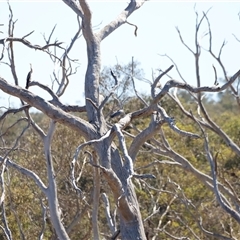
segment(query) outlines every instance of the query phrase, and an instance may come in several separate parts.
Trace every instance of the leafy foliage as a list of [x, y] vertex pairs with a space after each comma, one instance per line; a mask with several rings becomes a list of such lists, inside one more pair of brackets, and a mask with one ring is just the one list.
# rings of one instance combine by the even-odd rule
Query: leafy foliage
[[[212, 239], [206, 237], [199, 228], [198, 222], [201, 215], [205, 229], [223, 234], [228, 227], [238, 238], [238, 226], [217, 204], [214, 195], [191, 174], [177, 166], [164, 164], [165, 157], [154, 157], [146, 146], [143, 145], [135, 164], [135, 171], [140, 174], [151, 173], [157, 178], [147, 181], [135, 178], [134, 182], [143, 218], [146, 232], [150, 238], [156, 230], [157, 226], [165, 228], [165, 232], [159, 231], [158, 238], [169, 239], [167, 232], [173, 235], [179, 235], [192, 238], [193, 232], [202, 239]], [[65, 225], [69, 226], [71, 239], [82, 239], [91, 238], [91, 222], [90, 218], [93, 186], [92, 167], [88, 164], [84, 155], [79, 156], [81, 160], [76, 170], [79, 175], [78, 184], [84, 194], [84, 198], [78, 198], [74, 191], [69, 178], [70, 166], [75, 149], [83, 140], [77, 133], [62, 125], [58, 125], [54, 138], [52, 149], [54, 153], [54, 161], [57, 182], [59, 186], [59, 200]], [[14, 238], [21, 238], [20, 228], [27, 238], [37, 238], [42, 226], [42, 210], [41, 203], [46, 206], [46, 201], [33, 182], [12, 169], [6, 171], [8, 182], [6, 211]], [[38, 174], [43, 180], [47, 178], [46, 168], [42, 156], [43, 147], [35, 133], [28, 129], [15, 151], [10, 154], [20, 164], [29, 168]], [[180, 152], [197, 168], [206, 173], [210, 171], [209, 164], [206, 159], [202, 139], [193, 140], [187, 137], [181, 137], [166, 126], [162, 128], [169, 143], [176, 152]], [[209, 136], [212, 149], [220, 153], [218, 159], [218, 170], [221, 176], [227, 177], [229, 182], [237, 188], [239, 172], [239, 158], [212, 132]], [[238, 126], [240, 125], [239, 114], [230, 112], [228, 107], [217, 116], [212, 112], [212, 116], [223, 129], [239, 145], [239, 133]], [[185, 131], [198, 132], [198, 127], [185, 118], [171, 99], [167, 98], [160, 103], [175, 117], [177, 126]], [[13, 128], [9, 128], [20, 116], [13, 115], [2, 124], [1, 132], [5, 134], [5, 140], [10, 143], [15, 140], [27, 123], [23, 121]], [[109, 232], [102, 202], [100, 200], [99, 227], [105, 233]], [[36, 122], [44, 128], [48, 126], [49, 120], [41, 114], [33, 113]], [[129, 99], [126, 106], [131, 112], [134, 107], [141, 108], [142, 103], [135, 99]], [[133, 122], [138, 129], [144, 129], [149, 123], [148, 119]], [[56, 234], [49, 223], [44, 237], [50, 238]], [[222, 101], [206, 102], [206, 107], [211, 109], [212, 105], [217, 108], [222, 106]], [[193, 108], [191, 101], [183, 94], [181, 98], [187, 108]], [[102, 191], [106, 192], [108, 188], [104, 180], [100, 183], [103, 187]], [[70, 227], [77, 215], [79, 216], [77, 223], [73, 228]], [[110, 197], [112, 215], [114, 210], [114, 202]], [[128, 132], [133, 135], [137, 130], [129, 128]], [[160, 135], [156, 135], [154, 141], [161, 141]], [[131, 143], [132, 137], [127, 137], [127, 144]], [[226, 95], [221, 97], [227, 98], [231, 97], [226, 91]]]

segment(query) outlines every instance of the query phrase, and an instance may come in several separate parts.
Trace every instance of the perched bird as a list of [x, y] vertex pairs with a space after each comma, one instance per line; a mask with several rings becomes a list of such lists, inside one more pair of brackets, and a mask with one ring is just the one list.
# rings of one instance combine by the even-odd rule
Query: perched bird
[[29, 85], [29, 83], [30, 83], [32, 79], [31, 80], [32, 76], [32, 72], [33, 72], [32, 66], [30, 63], [30, 70], [27, 76], [26, 83], [26, 87], [24, 88], [28, 89]]
[[124, 114], [124, 110], [122, 109], [120, 109], [109, 116], [112, 118], [116, 118], [114, 117], [122, 116]]

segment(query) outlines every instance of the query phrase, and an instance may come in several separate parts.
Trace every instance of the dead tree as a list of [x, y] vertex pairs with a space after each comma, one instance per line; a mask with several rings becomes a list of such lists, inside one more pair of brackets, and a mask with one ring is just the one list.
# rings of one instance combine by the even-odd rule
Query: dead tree
[[[110, 217], [107, 197], [103, 195], [110, 227], [114, 240], [120, 233], [121, 239], [146, 239], [142, 217], [132, 180], [134, 179], [155, 178], [150, 174], [138, 174], [134, 168], [136, 157], [141, 147], [145, 145], [155, 154], [168, 157], [171, 161], [164, 163], [176, 165], [192, 174], [216, 194], [219, 204], [236, 220], [240, 222], [239, 213], [231, 208], [226, 197], [235, 203], [239, 202], [231, 188], [217, 182], [217, 168], [209, 149], [208, 141], [204, 128], [209, 129], [219, 135], [238, 155], [240, 152], [239, 147], [210, 119], [203, 105], [201, 96], [201, 92], [220, 92], [231, 86], [240, 74], [239, 70], [221, 86], [216, 85], [212, 86], [202, 87], [200, 83], [199, 68], [200, 47], [196, 40], [196, 51], [189, 50], [195, 55], [196, 67], [197, 87], [171, 79], [156, 93], [155, 88], [159, 85], [159, 81], [173, 69], [173, 65], [156, 77], [151, 86], [151, 100], [148, 104], [138, 95], [144, 106], [143, 108], [126, 114], [115, 124], [109, 125], [103, 113], [103, 108], [119, 83], [114, 73], [110, 73], [116, 82], [110, 94], [103, 99], [99, 96], [101, 61], [101, 49], [100, 45], [103, 40], [120, 26], [127, 22], [127, 18], [136, 10], [142, 6], [145, 1], [136, 1], [132, 0], [116, 19], [109, 23], [98, 32], [94, 32], [92, 24], [92, 14], [87, 1], [62, 0], [77, 14], [79, 21], [79, 28], [70, 45], [65, 51], [61, 59], [51, 53], [50, 48], [61, 48], [62, 43], [56, 41], [51, 43], [51, 34], [45, 46], [34, 45], [25, 39], [32, 33], [20, 38], [13, 37], [14, 22], [10, 17], [9, 24], [9, 36], [0, 40], [3, 47], [2, 58], [5, 50], [5, 45], [9, 44], [8, 51], [11, 71], [15, 81], [15, 85], [10, 84], [6, 79], [0, 76], [0, 90], [21, 100], [21, 108], [4, 112], [0, 119], [4, 119], [6, 115], [15, 112], [24, 111], [27, 117], [21, 120], [29, 122], [15, 143], [17, 143], [28, 127], [32, 127], [42, 140], [47, 168], [47, 186], [37, 174], [17, 164], [8, 156], [14, 147], [4, 153], [0, 157], [2, 164], [1, 184], [2, 188], [1, 204], [5, 221], [5, 234], [11, 240], [11, 234], [4, 211], [4, 199], [5, 195], [4, 172], [8, 166], [16, 169], [33, 180], [48, 199], [49, 208], [52, 225], [59, 239], [69, 239], [69, 235], [61, 219], [57, 191], [57, 187], [51, 150], [51, 146], [56, 124], [62, 124], [72, 129], [85, 139], [85, 142], [78, 146], [71, 164], [71, 178], [73, 187], [80, 196], [81, 192], [77, 185], [74, 170], [80, 153], [85, 152], [91, 165], [95, 169], [93, 174], [96, 187], [94, 193], [93, 212], [92, 219], [94, 239], [100, 239], [99, 235], [97, 219], [98, 202], [100, 194], [98, 185], [101, 171], [112, 192], [118, 212], [120, 229], [117, 229]], [[164, 134], [163, 123], [175, 132], [184, 137], [195, 138], [200, 138], [199, 134], [184, 131], [178, 128], [173, 117], [171, 118], [159, 102], [167, 95], [170, 96], [185, 115], [198, 125], [204, 141], [208, 160], [211, 166], [212, 174], [207, 175], [198, 170], [185, 158], [173, 150]], [[62, 69], [62, 77], [57, 80], [59, 87], [56, 93], [46, 86], [38, 82], [33, 78], [26, 89], [19, 87], [15, 66], [13, 46], [14, 42], [19, 42], [30, 48], [45, 51], [53, 61], [60, 61]], [[69, 82], [69, 78], [73, 73], [68, 56], [71, 49], [81, 32], [86, 42], [88, 62], [85, 78], [85, 106], [66, 106], [60, 100]], [[171, 94], [172, 88], [183, 89], [191, 93], [196, 101], [200, 111], [204, 114], [205, 120], [185, 110], [181, 104], [176, 94]], [[147, 117], [151, 120], [146, 128], [132, 137], [132, 141], [128, 149], [125, 140], [124, 129], [135, 119]], [[33, 121], [28, 109], [32, 107], [36, 108], [51, 119], [51, 123], [46, 133]], [[52, 98], [48, 101], [32, 93], [31, 86], [37, 86], [48, 92]], [[157, 132], [161, 134], [161, 142], [153, 141], [155, 146], [148, 142]], [[169, 204], [163, 207], [162, 213], [166, 214], [177, 196], [173, 196]], [[160, 218], [157, 230], [164, 231], [169, 222], [163, 226]], [[86, 113], [86, 119], [74, 116], [73, 112]], [[154, 211], [146, 220], [160, 211]], [[202, 20], [196, 26], [197, 33]], [[209, 52], [213, 55], [210, 44]], [[134, 82], [133, 74], [129, 77]], [[180, 39], [184, 42], [179, 31]], [[221, 63], [220, 58], [215, 58]]]

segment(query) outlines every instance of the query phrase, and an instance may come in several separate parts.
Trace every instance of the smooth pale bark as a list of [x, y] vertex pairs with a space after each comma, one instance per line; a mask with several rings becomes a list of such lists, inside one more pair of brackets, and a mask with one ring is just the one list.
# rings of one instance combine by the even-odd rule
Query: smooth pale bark
[[[93, 168], [93, 180], [94, 184], [93, 195], [93, 203], [92, 218], [93, 234], [93, 238], [97, 240], [101, 239], [100, 238], [99, 236], [98, 219], [99, 199], [100, 197], [100, 173], [99, 168], [95, 168], [97, 167]], [[93, 153], [93, 163], [98, 166], [98, 162], [96, 153]]]
[[[79, 9], [82, 13], [79, 15], [82, 19], [82, 27], [83, 35], [86, 41], [88, 62], [85, 78], [85, 86], [86, 108], [89, 122], [94, 126], [97, 132], [95, 139], [99, 138], [105, 134], [107, 130], [106, 125], [106, 121], [99, 107], [101, 103], [99, 101], [99, 85], [101, 65], [101, 52], [100, 47], [101, 41], [120, 26], [125, 23], [128, 16], [142, 5], [144, 1], [143, 2], [131, 1], [125, 10], [114, 20], [97, 33], [93, 32], [91, 20], [92, 17], [90, 9], [86, 1], [79, 1]], [[128, 177], [127, 170], [123, 166], [121, 157], [118, 151], [113, 150], [111, 147], [111, 142], [105, 141], [101, 141], [96, 148], [100, 161], [100, 165], [104, 167], [104, 175], [112, 191], [118, 206], [118, 211], [121, 221], [120, 220], [121, 235], [122, 239], [146, 239], [142, 221], [138, 203], [133, 185], [127, 181]], [[123, 170], [119, 172], [119, 167]], [[69, 5], [66, 1], [63, 2], [67, 3]]]
[[50, 212], [50, 216], [52, 224], [54, 228], [59, 239], [64, 240], [70, 240], [70, 239], [62, 222], [61, 221], [61, 217], [59, 211], [59, 206], [57, 192], [57, 188], [55, 176], [55, 171], [54, 171], [52, 159], [51, 154], [51, 144], [53, 135], [55, 128], [55, 123], [52, 121], [50, 125], [48, 134], [44, 139], [44, 149], [47, 166], [48, 184], [47, 192], [48, 204]]
[[[121, 12], [117, 18], [108, 24], [97, 33], [93, 32], [91, 20], [92, 18], [90, 8], [85, 0], [76, 1], [66, 0], [62, 0], [82, 19], [82, 32], [86, 43], [88, 63], [85, 78], [85, 98], [87, 117], [87, 121], [72, 115], [66, 112], [57, 96], [50, 91], [49, 92], [52, 97], [52, 101], [47, 101], [25, 89], [10, 84], [4, 79], [0, 77], [0, 89], [9, 94], [17, 97], [26, 103], [38, 109], [52, 119], [52, 123], [46, 136], [43, 136], [44, 148], [47, 165], [48, 185], [44, 191], [48, 199], [51, 219], [54, 228], [59, 239], [69, 239], [68, 235], [61, 221], [57, 193], [57, 188], [51, 154], [51, 143], [55, 122], [63, 124], [79, 132], [87, 141], [101, 138], [108, 130], [106, 126], [106, 121], [102, 113], [102, 109], [100, 107], [99, 96], [101, 61], [101, 41], [126, 22], [128, 17], [144, 3], [144, 1], [130, 1], [126, 8]], [[93, 146], [99, 158], [99, 163], [103, 172], [103, 175], [107, 181], [113, 193], [118, 210], [120, 221], [121, 239], [146, 239], [142, 220], [134, 188], [129, 177], [129, 172], [118, 150], [112, 142], [114, 137], [111, 137], [94, 145]]]
[[[198, 103], [205, 118], [206, 122], [201, 119], [196, 120], [192, 114], [179, 105], [183, 112], [190, 118], [219, 135], [236, 154], [240, 156], [240, 149], [209, 117], [202, 104], [199, 92], [220, 92], [230, 86], [240, 74], [240, 70], [233, 76], [221, 87], [216, 85], [212, 87], [200, 87], [199, 64], [199, 46], [196, 40], [196, 53], [192, 52], [196, 59], [196, 72], [198, 83], [196, 88], [188, 84], [172, 80], [168, 81], [163, 87], [159, 93], [155, 95], [154, 90], [159, 80], [158, 77], [152, 87], [152, 100], [149, 106], [135, 112], [128, 114], [117, 123], [107, 135], [108, 131], [106, 125], [106, 121], [102, 113], [102, 109], [99, 94], [101, 62], [101, 41], [126, 22], [128, 17], [145, 2], [131, 0], [127, 7], [120, 13], [118, 17], [104, 27], [97, 33], [93, 32], [91, 20], [92, 14], [86, 0], [63, 0], [82, 20], [82, 26], [80, 26], [76, 38], [82, 29], [84, 38], [86, 42], [88, 63], [85, 78], [85, 91], [86, 105], [81, 109], [87, 112], [87, 120], [84, 120], [68, 113], [71, 108], [62, 104], [56, 94], [46, 86], [39, 83], [34, 83], [49, 93], [52, 97], [52, 101], [47, 101], [25, 89], [10, 84], [0, 77], [0, 89], [5, 92], [20, 99], [26, 103], [38, 109], [52, 119], [48, 134], [43, 134], [31, 121], [30, 116], [27, 117], [29, 121], [42, 138], [44, 143], [44, 148], [47, 165], [48, 179], [48, 186], [46, 187], [36, 174], [8, 160], [5, 163], [17, 169], [24, 174], [32, 178], [48, 198], [51, 220], [54, 228], [59, 239], [69, 239], [66, 230], [61, 221], [57, 193], [57, 188], [51, 154], [51, 143], [54, 130], [55, 121], [72, 128], [88, 141], [92, 141], [90, 145], [93, 147], [99, 158], [99, 164], [96, 173], [100, 168], [112, 191], [118, 210], [120, 222], [120, 229], [121, 239], [146, 239], [138, 202], [131, 179], [133, 175], [133, 168], [126, 162], [134, 161], [141, 146], [149, 139], [154, 136], [155, 132], [161, 130], [161, 124], [166, 123], [174, 131], [185, 136], [198, 137], [198, 136], [178, 129], [173, 122], [173, 121], [158, 104], [161, 99], [168, 94], [172, 88], [184, 89], [190, 92], [198, 94]], [[164, 136], [163, 132], [161, 132], [162, 143], [159, 149], [155, 148], [155, 153], [173, 159], [176, 164], [185, 170], [195, 175], [199, 180], [216, 193], [217, 198], [222, 208], [233, 216], [238, 222], [240, 218], [239, 214], [228, 207], [226, 195], [234, 203], [238, 201], [231, 188], [226, 187], [217, 182], [216, 168], [208, 147], [206, 149], [209, 161], [212, 164], [213, 178], [199, 171], [186, 159], [177, 153], [173, 151]], [[133, 140], [129, 150], [121, 148], [121, 141], [120, 143], [121, 155], [113, 142], [116, 135], [115, 129], [118, 129], [118, 133], [134, 119], [139, 117], [148, 116], [154, 112], [158, 112], [161, 116], [162, 120], [155, 120]], [[96, 201], [94, 203], [95, 211], [93, 215], [94, 235], [95, 239], [99, 238], [97, 224], [97, 213], [99, 193], [99, 186], [97, 186], [95, 194]], [[29, 47], [40, 50], [37, 46], [32, 45], [23, 39], [19, 39], [12, 37], [0, 40], [2, 44], [6, 41], [19, 41]], [[11, 63], [16, 85], [18, 85], [16, 73], [14, 67], [14, 59]], [[171, 66], [164, 74], [173, 68]], [[122, 135], [122, 141], [124, 141], [124, 136]], [[215, 60], [220, 61], [220, 57]], [[207, 139], [205, 144], [208, 146]], [[95, 179], [95, 182], [101, 182]]]

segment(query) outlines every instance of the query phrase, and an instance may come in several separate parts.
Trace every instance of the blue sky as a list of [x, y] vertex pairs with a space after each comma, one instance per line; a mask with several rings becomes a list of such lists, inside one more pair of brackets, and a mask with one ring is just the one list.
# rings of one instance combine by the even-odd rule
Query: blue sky
[[[138, 36], [134, 37], [134, 28], [126, 24], [117, 30], [102, 42], [102, 66], [113, 65], [117, 63], [128, 63], [132, 57], [140, 62], [145, 74], [145, 78], [152, 80], [152, 71], [158, 68], [165, 69], [172, 65], [169, 60], [160, 56], [162, 54], [168, 54], [177, 64], [187, 82], [196, 86], [194, 63], [193, 55], [181, 44], [175, 26], [179, 28], [186, 43], [194, 49], [195, 14], [194, 3], [201, 18], [202, 11], [206, 11], [212, 6], [208, 16], [211, 23], [213, 38], [213, 51], [217, 54], [223, 41], [228, 41], [222, 53], [222, 60], [225, 65], [229, 75], [234, 74], [240, 67], [239, 61], [240, 55], [240, 43], [235, 40], [233, 33], [240, 39], [240, 23], [238, 14], [240, 10], [240, 2], [221, 2], [199, 1], [195, 2], [187, 1], [182, 2], [178, 1], [148, 1], [129, 18], [129, 22], [138, 25]], [[60, 1], [10, 1], [14, 15], [14, 19], [18, 19], [15, 28], [15, 37], [21, 37], [34, 30], [36, 31], [27, 39], [34, 44], [44, 44], [42, 33], [48, 36], [55, 24], [57, 25], [53, 38], [63, 42], [65, 46], [69, 45], [71, 39], [77, 31], [76, 14], [66, 5]], [[50, 76], [54, 67], [48, 56], [38, 51], [32, 50], [16, 42], [15, 51], [16, 62], [20, 85], [24, 88], [26, 76], [29, 70], [29, 63], [33, 64], [34, 72], [33, 79], [51, 86]], [[75, 45], [71, 57], [79, 60], [80, 66], [76, 75], [70, 79], [70, 84], [62, 101], [69, 104], [84, 104], [83, 98], [84, 80], [86, 65], [86, 50], [85, 41], [81, 37]], [[97, 26], [96, 31], [113, 19], [126, 7], [128, 1], [88, 1], [93, 13], [93, 25]], [[213, 85], [214, 79], [212, 64], [216, 66], [220, 78], [222, 75], [222, 71], [206, 51], [202, 51], [201, 68], [202, 85]], [[3, 33], [0, 38], [4, 38], [7, 33], [7, 26], [9, 13], [6, 1], [0, 1], [0, 22], [5, 24], [0, 29]], [[10, 82], [13, 82], [10, 71], [6, 65], [0, 63], [0, 75]], [[1, 93], [0, 98], [0, 105], [6, 104], [12, 106], [17, 106], [18, 104], [13, 97], [9, 98]], [[200, 33], [201, 46], [208, 48], [208, 37], [201, 38], [207, 31], [207, 25], [203, 23]], [[138, 90], [147, 94], [150, 93], [150, 87], [138, 81]], [[36, 87], [30, 87], [31, 91], [47, 99], [50, 97]], [[176, 79], [181, 80], [173, 69], [170, 74]]]

